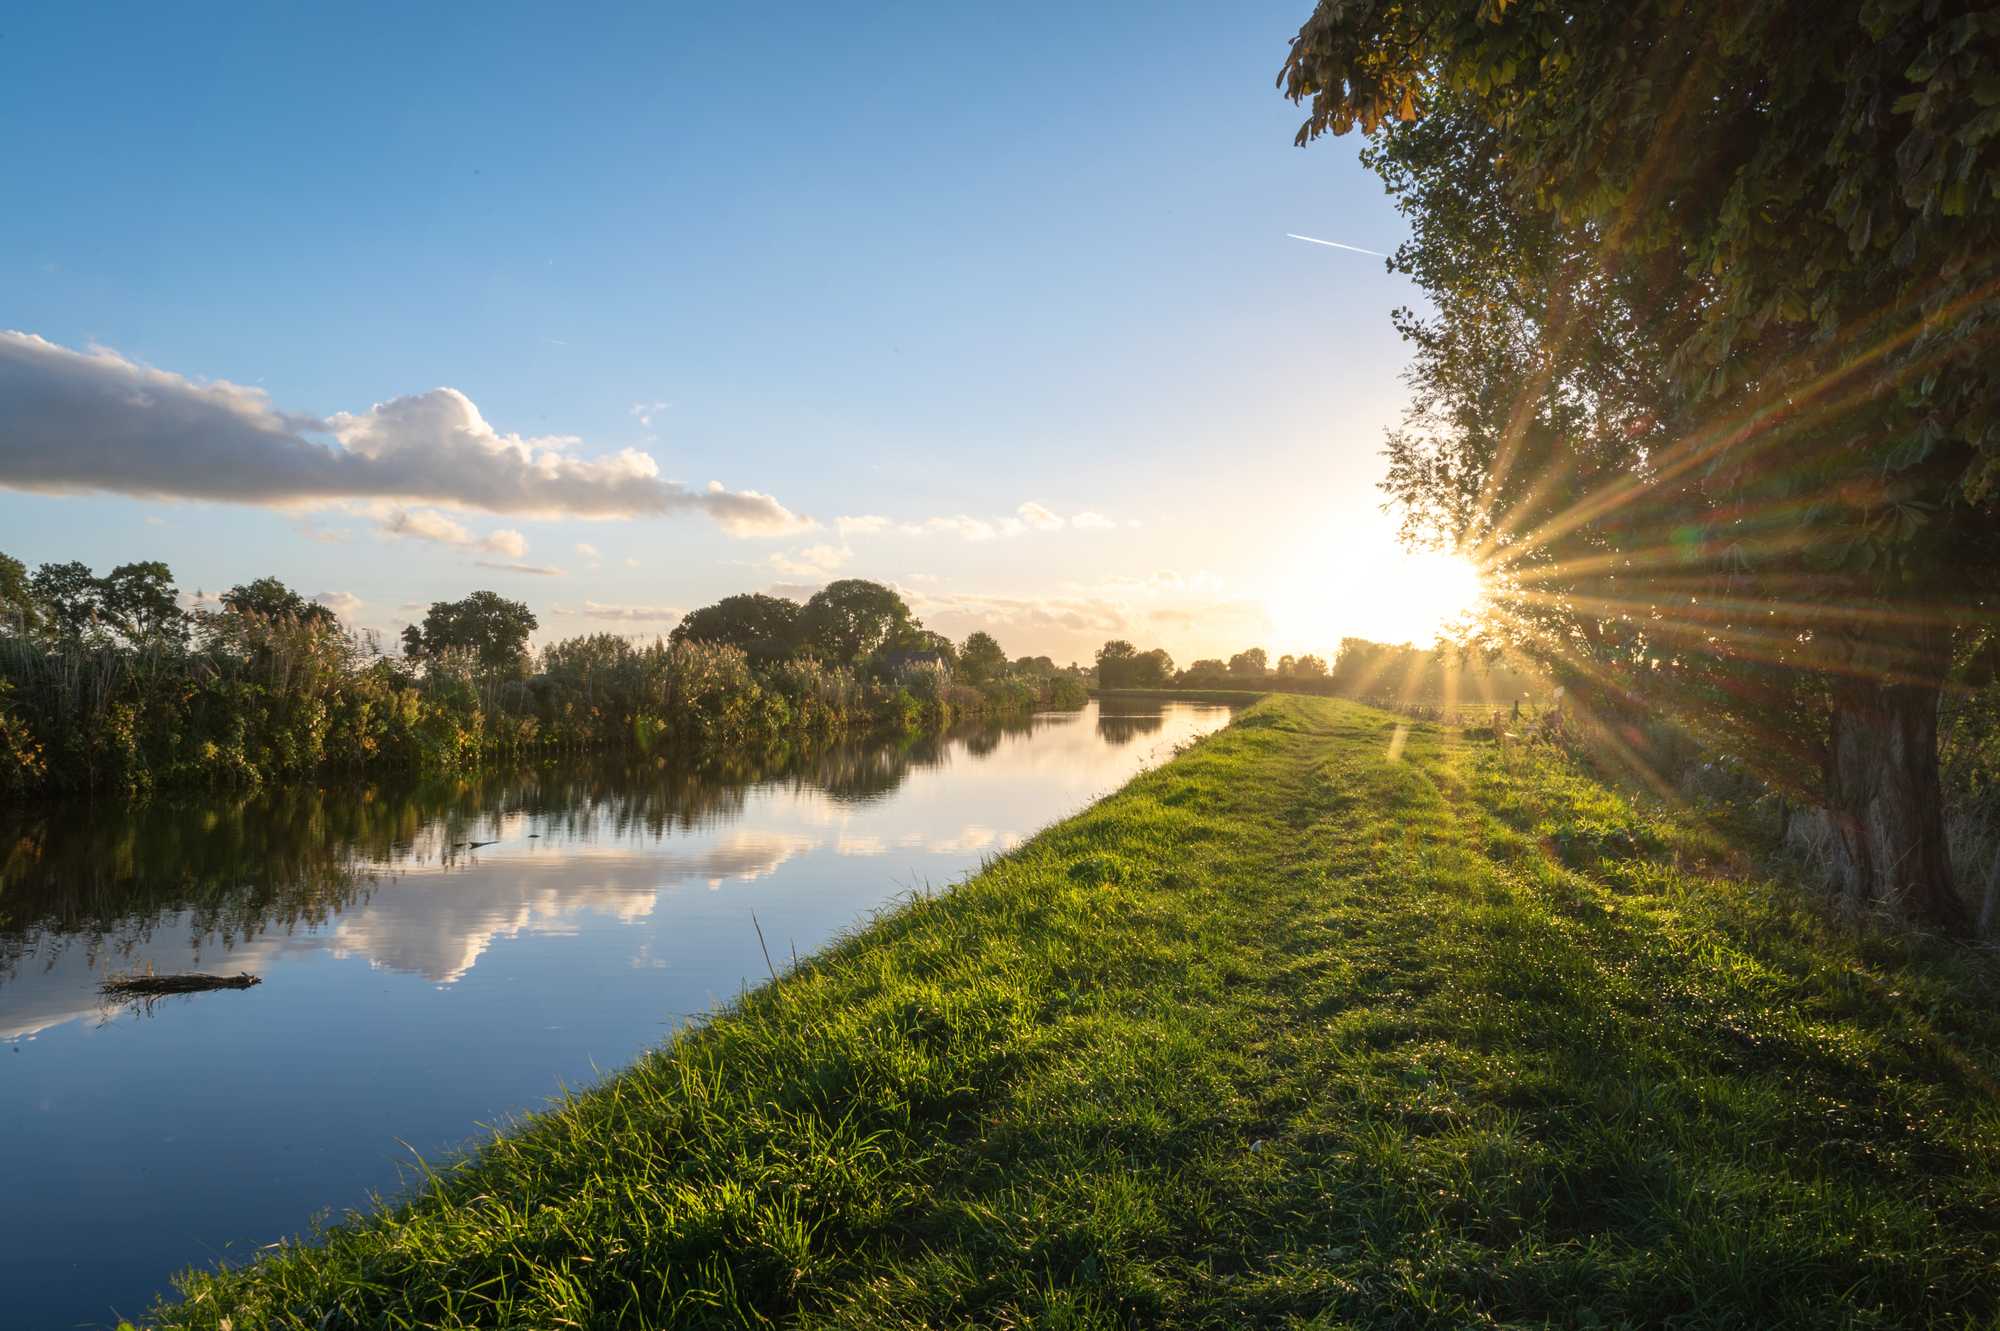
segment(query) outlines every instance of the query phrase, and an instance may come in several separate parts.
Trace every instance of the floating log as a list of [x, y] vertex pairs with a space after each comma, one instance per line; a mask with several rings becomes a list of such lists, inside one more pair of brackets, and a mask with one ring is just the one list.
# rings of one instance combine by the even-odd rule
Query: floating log
[[223, 989], [245, 989], [261, 983], [261, 977], [250, 973], [242, 973], [232, 976], [219, 976], [203, 974], [158, 974], [147, 972], [111, 976], [102, 982], [99, 992], [108, 997], [122, 999], [155, 997]]

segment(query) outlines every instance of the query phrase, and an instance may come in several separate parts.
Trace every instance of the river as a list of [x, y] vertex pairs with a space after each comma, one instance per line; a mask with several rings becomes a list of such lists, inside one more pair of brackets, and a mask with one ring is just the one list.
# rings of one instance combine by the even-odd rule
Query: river
[[[9, 1327], [98, 1327], [141, 1314], [179, 1268], [248, 1258], [262, 1246], [395, 1192], [418, 1156], [435, 1161], [567, 1089], [586, 1087], [720, 1003], [780, 969], [914, 891], [941, 889], [1229, 719], [1222, 706], [1119, 701], [919, 738], [843, 743], [806, 754], [675, 764], [568, 760], [450, 780], [295, 788], [242, 798], [0, 811], [0, 1122], [5, 1131], [5, 1205], [0, 1207], [0, 1285]], [[106, 975], [145, 969], [262, 977], [257, 987], [165, 998], [148, 1007], [107, 1003], [96, 991]]]

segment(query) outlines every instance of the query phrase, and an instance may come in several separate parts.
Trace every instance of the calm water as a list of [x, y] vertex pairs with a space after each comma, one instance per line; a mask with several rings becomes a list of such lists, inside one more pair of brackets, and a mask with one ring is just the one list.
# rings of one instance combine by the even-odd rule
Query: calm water
[[[919, 885], [943, 886], [1227, 719], [1226, 709], [1183, 704], [1098, 705], [914, 742], [845, 745], [800, 761], [669, 767], [575, 763], [412, 786], [294, 790], [252, 800], [0, 816], [0, 1103], [6, 1191], [0, 1214], [0, 1322], [21, 1327], [97, 1326], [142, 1311], [178, 1267], [242, 1258], [330, 1208], [337, 1213], [397, 1185], [412, 1151], [435, 1157], [515, 1113], [627, 1063], [687, 1019], [765, 976], [752, 910], [781, 966]], [[256, 972], [260, 987], [167, 999], [148, 1011], [105, 1006], [95, 991], [105, 974], [150, 965], [159, 971]]]

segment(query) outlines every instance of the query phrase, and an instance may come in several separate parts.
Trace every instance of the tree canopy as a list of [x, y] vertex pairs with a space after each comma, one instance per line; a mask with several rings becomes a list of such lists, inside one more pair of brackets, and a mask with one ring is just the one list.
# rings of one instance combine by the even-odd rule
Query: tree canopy
[[470, 654], [483, 670], [518, 673], [526, 667], [528, 639], [539, 623], [526, 605], [483, 589], [457, 601], [433, 603], [421, 625], [409, 625], [403, 634], [406, 656], [435, 660], [459, 651]]
[[671, 631], [671, 642], [698, 641], [734, 646], [744, 651], [753, 662], [766, 662], [786, 658], [796, 651], [800, 641], [802, 607], [794, 600], [757, 593], [729, 595], [716, 603], [688, 613]]
[[145, 561], [119, 565], [101, 578], [82, 562], [44, 563], [30, 575], [19, 561], [0, 554], [0, 616], [9, 628], [41, 635], [67, 645], [101, 645], [119, 638], [135, 644], [180, 640], [187, 635], [188, 617], [181, 607], [171, 571], [163, 561]]
[[976, 631], [968, 635], [958, 650], [959, 671], [968, 682], [978, 685], [996, 677], [1007, 669], [1009, 662], [1006, 652], [994, 637], [982, 631]]
[[301, 595], [275, 576], [264, 576], [247, 583], [233, 586], [219, 597], [226, 612], [272, 620], [290, 620], [309, 625], [332, 626], [337, 622], [333, 610]]
[[1268, 666], [1268, 655], [1264, 648], [1252, 647], [1231, 656], [1227, 667], [1230, 674], [1242, 676], [1261, 676], [1266, 673]]
[[1175, 670], [1171, 656], [1162, 647], [1141, 652], [1128, 640], [1110, 640], [1099, 649], [1096, 658], [1100, 686], [1106, 688], [1132, 687], [1141, 688], [1158, 688], [1170, 683]]
[[1391, 265], [1417, 279], [1436, 315], [1396, 317], [1414, 350], [1412, 414], [1390, 441], [1388, 483], [1413, 540], [1463, 549], [1487, 570], [1498, 612], [1490, 629], [1608, 705], [1671, 706], [1689, 727], [1731, 748], [1772, 780], [1823, 801], [1841, 839], [1849, 896], [1953, 927], [1964, 922], [1936, 809], [1935, 708], [1955, 650], [1990, 628], [2000, 553], [2000, 355], [2000, 26], [1914, 0], [1598, 5], [1575, 0], [1323, 0], [1302, 28], [1278, 77], [1288, 95], [1311, 106], [1298, 142], [1359, 127], [1373, 137], [1363, 156], [1381, 174], [1413, 228]]
[[830, 662], [848, 665], [883, 646], [911, 623], [911, 611], [900, 595], [882, 584], [860, 579], [841, 579], [832, 582], [808, 599], [799, 621], [804, 641]]

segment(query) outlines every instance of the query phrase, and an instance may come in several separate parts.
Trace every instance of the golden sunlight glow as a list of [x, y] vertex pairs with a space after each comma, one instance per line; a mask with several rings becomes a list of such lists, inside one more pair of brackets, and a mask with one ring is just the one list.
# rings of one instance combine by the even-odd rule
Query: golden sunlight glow
[[1411, 643], [1428, 647], [1448, 624], [1476, 612], [1485, 591], [1475, 566], [1459, 556], [1391, 547], [1323, 544], [1288, 561], [1265, 599], [1274, 629], [1274, 652], [1318, 652], [1330, 660], [1342, 637], [1353, 636], [1386, 643]]

